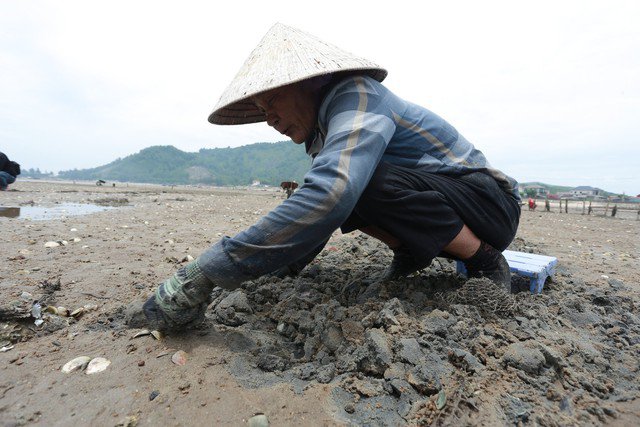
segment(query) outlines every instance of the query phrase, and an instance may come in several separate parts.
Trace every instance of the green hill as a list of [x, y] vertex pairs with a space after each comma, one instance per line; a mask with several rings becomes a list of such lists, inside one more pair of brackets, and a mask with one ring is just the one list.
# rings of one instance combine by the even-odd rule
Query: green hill
[[75, 180], [97, 180], [169, 184], [247, 185], [257, 180], [264, 184], [279, 185], [281, 181], [295, 180], [301, 183], [312, 162], [303, 148], [288, 141], [273, 143], [258, 143], [235, 148], [202, 149], [196, 153], [184, 152], [172, 146], [155, 146], [144, 149], [137, 153], [114, 161], [106, 165], [90, 169], [62, 171], [57, 175], [61, 178]]
[[521, 188], [528, 186], [541, 186], [547, 188], [550, 194], [556, 194], [560, 192], [567, 192], [573, 189], [575, 187], [567, 186], [563, 186], [543, 183], [541, 182], [525, 182], [519, 184]]
[[[563, 186], [551, 184], [548, 184], [540, 182], [524, 182], [519, 184], [521, 189], [528, 186], [539, 186], [544, 187], [548, 190], [549, 194], [557, 194], [563, 192], [568, 192], [575, 188], [570, 186]], [[608, 191], [602, 190], [601, 196], [612, 196], [616, 194]]]

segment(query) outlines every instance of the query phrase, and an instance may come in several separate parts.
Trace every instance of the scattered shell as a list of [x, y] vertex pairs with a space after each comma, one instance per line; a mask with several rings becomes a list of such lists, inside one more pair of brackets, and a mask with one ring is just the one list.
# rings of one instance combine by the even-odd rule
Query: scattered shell
[[133, 337], [133, 338], [137, 338], [143, 336], [150, 335], [151, 333], [152, 332], [146, 329], [144, 329], [136, 333]]
[[53, 241], [49, 241], [44, 244], [44, 246], [47, 248], [52, 248], [60, 246], [60, 243]]
[[6, 352], [14, 348], [16, 346], [12, 345], [7, 345], [9, 346], [4, 346], [0, 348], [0, 353], [2, 352]]
[[436, 408], [439, 410], [443, 409], [446, 404], [446, 394], [443, 388], [438, 394], [436, 402]]
[[31, 309], [31, 313], [32, 317], [36, 319], [40, 319], [42, 315], [42, 308], [41, 304], [36, 302], [37, 303], [34, 303]]
[[60, 306], [56, 308], [57, 312], [56, 314], [63, 317], [68, 317], [70, 313], [68, 309], [64, 307]]
[[157, 355], [156, 358], [158, 358], [166, 356], [170, 354], [170, 351], [163, 351]]
[[57, 308], [58, 307], [52, 306], [48, 306], [42, 311], [45, 313], [54, 314], [54, 315], [58, 313]]
[[186, 255], [182, 260], [182, 262], [190, 262], [194, 260], [193, 256], [189, 255]]
[[155, 330], [154, 330], [149, 333], [157, 340], [159, 340], [163, 339], [164, 336], [162, 332]]
[[81, 241], [81, 238], [78, 238], [76, 237], [71, 240], [76, 243]]
[[42, 325], [44, 322], [44, 320], [42, 319], [36, 319], [34, 322], [35, 325], [38, 326]]
[[117, 424], [117, 426], [128, 427], [135, 427], [138, 425], [138, 421], [137, 417], [132, 415], [133, 416], [127, 416], [124, 421], [121, 421], [121, 422]]
[[249, 419], [248, 422], [248, 426], [251, 427], [267, 427], [269, 426], [269, 422], [267, 416], [263, 414], [257, 414]]
[[107, 358], [98, 357], [91, 360], [88, 365], [86, 370], [86, 374], [92, 374], [104, 371], [111, 363]]
[[81, 370], [85, 369], [91, 360], [91, 358], [87, 356], [81, 356], [73, 359], [65, 364], [62, 368], [62, 372], [69, 373], [73, 372], [77, 370]]
[[77, 319], [81, 317], [84, 313], [85, 311], [86, 310], [82, 307], [75, 310], [70, 313], [70, 316]]
[[186, 364], [187, 360], [187, 356], [186, 352], [180, 350], [173, 354], [173, 355], [171, 359], [173, 363], [180, 366], [184, 366]]
[[68, 245], [68, 242], [64, 240], [63, 240], [59, 242], [62, 246], [64, 246]]
[[78, 230], [75, 228], [71, 228], [70, 230], [71, 232], [75, 232]]
[[84, 311], [92, 311], [97, 309], [98, 307], [98, 305], [94, 304], [87, 304], [82, 307], [86, 310]]

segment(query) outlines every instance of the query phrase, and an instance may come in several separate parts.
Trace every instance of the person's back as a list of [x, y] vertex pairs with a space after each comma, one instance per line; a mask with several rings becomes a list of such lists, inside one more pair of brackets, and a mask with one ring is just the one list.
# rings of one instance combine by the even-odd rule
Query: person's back
[[16, 177], [21, 173], [20, 166], [17, 162], [9, 160], [9, 159], [4, 153], [0, 152], [0, 190], [6, 190], [9, 184], [15, 182]]
[[[388, 128], [394, 131], [383, 154], [382, 160], [402, 167], [419, 168], [429, 172], [457, 176], [475, 172], [482, 172], [494, 178], [499, 184], [501, 188], [519, 198], [517, 190], [517, 182], [500, 171], [491, 167], [484, 154], [458, 132], [453, 126], [436, 114], [425, 108], [398, 97], [381, 83], [366, 75], [359, 75], [343, 78], [329, 91], [320, 107], [319, 118], [320, 125], [326, 129], [330, 121], [343, 119], [348, 120], [352, 116], [338, 113], [356, 108], [354, 104], [358, 98], [353, 94], [366, 93], [367, 99], [366, 114], [371, 113], [389, 118]], [[382, 131], [379, 129], [370, 129], [374, 131]]]

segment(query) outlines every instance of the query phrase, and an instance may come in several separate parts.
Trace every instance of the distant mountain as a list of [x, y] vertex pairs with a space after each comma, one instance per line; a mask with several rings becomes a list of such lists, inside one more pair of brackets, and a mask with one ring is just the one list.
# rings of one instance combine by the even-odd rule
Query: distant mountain
[[[556, 194], [564, 192], [568, 192], [572, 190], [577, 187], [556, 185], [552, 184], [548, 184], [540, 182], [525, 182], [523, 183], [518, 183], [521, 189], [525, 187], [532, 186], [540, 186], [546, 188], [550, 194]], [[606, 196], [614, 195], [615, 193], [608, 192], [603, 189], [601, 195]]]
[[520, 188], [531, 186], [540, 186], [546, 188], [550, 194], [556, 194], [560, 192], [567, 192], [573, 189], [574, 187], [542, 183], [543, 182], [527, 182], [523, 183], [519, 183]]
[[255, 181], [271, 185], [278, 185], [283, 181], [295, 180], [302, 183], [303, 177], [310, 167], [311, 161], [302, 147], [294, 144], [290, 141], [273, 143], [257, 143], [235, 148], [225, 148], [203, 149], [196, 153], [184, 152], [172, 146], [153, 146], [142, 150], [138, 153], [114, 161], [106, 165], [89, 169], [61, 171], [58, 175], [62, 179], [81, 180], [97, 180], [168, 184], [206, 184], [223, 186], [228, 185], [248, 185]]

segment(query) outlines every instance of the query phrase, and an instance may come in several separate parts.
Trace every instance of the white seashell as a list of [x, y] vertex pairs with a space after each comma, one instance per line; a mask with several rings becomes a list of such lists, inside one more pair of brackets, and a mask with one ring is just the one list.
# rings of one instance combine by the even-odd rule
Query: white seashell
[[83, 307], [85, 311], [92, 311], [97, 309], [98, 307], [98, 305], [94, 304], [87, 304], [83, 306]]
[[148, 329], [144, 329], [136, 333], [133, 337], [133, 338], [137, 338], [142, 336], [151, 335], [151, 331], [147, 330]]
[[61, 245], [57, 242], [53, 241], [49, 241], [44, 244], [44, 246], [47, 248], [52, 248], [60, 246]]
[[81, 238], [76, 237], [71, 240], [76, 243], [81, 241]]
[[70, 316], [77, 319], [81, 317], [84, 314], [85, 310], [85, 309], [81, 307], [75, 310], [70, 313]]
[[88, 365], [86, 370], [86, 374], [92, 374], [101, 372], [105, 370], [111, 363], [107, 358], [98, 357], [91, 360]]
[[60, 306], [56, 308], [57, 312], [56, 314], [63, 317], [68, 317], [69, 315], [69, 311], [67, 308]]
[[84, 370], [87, 365], [90, 362], [91, 358], [87, 356], [81, 356], [73, 359], [65, 364], [62, 368], [62, 372], [66, 373], [70, 373], [79, 370]]
[[267, 416], [263, 414], [256, 414], [255, 416], [251, 417], [248, 421], [248, 426], [251, 427], [267, 427], [269, 426], [269, 422]]
[[186, 352], [180, 350], [173, 354], [173, 355], [171, 359], [173, 363], [180, 366], [184, 366], [186, 364], [187, 360], [187, 356]]
[[161, 340], [164, 336], [161, 331], [154, 330], [150, 332], [153, 337], [157, 340]]

